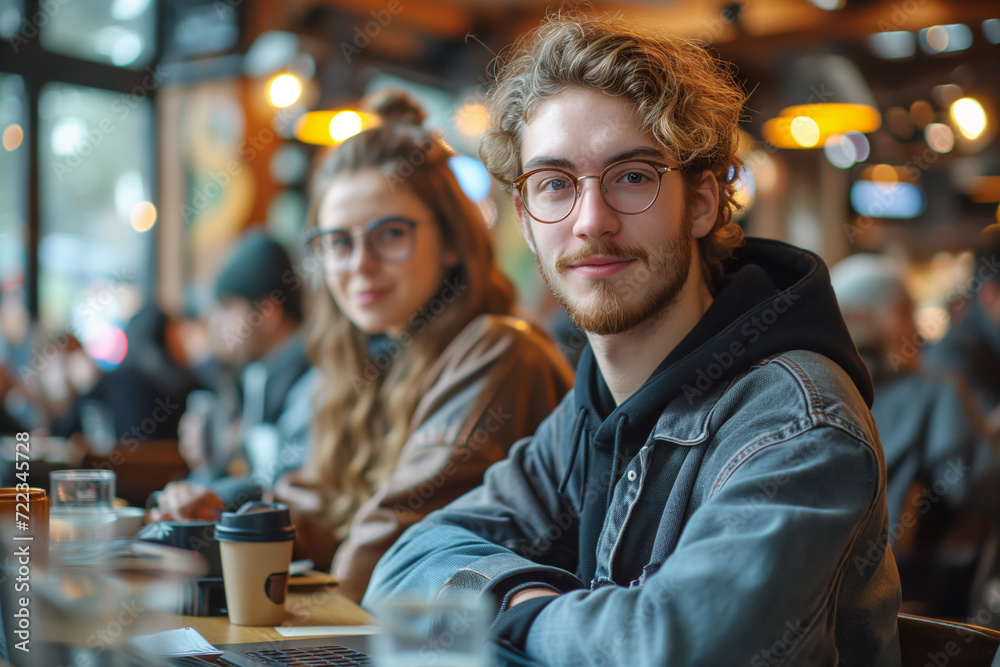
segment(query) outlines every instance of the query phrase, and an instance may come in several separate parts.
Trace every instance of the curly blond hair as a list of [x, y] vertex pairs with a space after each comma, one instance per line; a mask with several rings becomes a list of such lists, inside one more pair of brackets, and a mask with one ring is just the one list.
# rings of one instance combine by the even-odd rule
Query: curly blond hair
[[520, 148], [526, 125], [542, 103], [569, 87], [592, 88], [626, 99], [635, 106], [641, 130], [649, 134], [661, 146], [665, 156], [683, 166], [688, 202], [706, 170], [715, 174], [719, 189], [718, 215], [712, 231], [698, 242], [707, 284], [713, 287], [722, 271], [722, 264], [743, 241], [742, 229], [731, 219], [737, 209], [734, 181], [741, 163], [737, 155], [739, 125], [746, 96], [727, 69], [701, 46], [680, 36], [654, 34], [618, 19], [600, 20], [572, 15], [553, 15], [500, 58], [497, 84], [487, 97], [491, 123], [481, 139], [480, 156], [489, 171], [506, 189], [521, 172]]

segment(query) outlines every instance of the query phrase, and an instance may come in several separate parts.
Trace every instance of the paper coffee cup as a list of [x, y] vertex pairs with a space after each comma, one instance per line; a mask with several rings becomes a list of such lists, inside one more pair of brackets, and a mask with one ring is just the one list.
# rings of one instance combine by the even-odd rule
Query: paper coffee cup
[[233, 625], [278, 625], [284, 621], [289, 566], [296, 532], [291, 522], [287, 505], [253, 502], [243, 505], [236, 513], [224, 513], [214, 532], [220, 546], [228, 615]]

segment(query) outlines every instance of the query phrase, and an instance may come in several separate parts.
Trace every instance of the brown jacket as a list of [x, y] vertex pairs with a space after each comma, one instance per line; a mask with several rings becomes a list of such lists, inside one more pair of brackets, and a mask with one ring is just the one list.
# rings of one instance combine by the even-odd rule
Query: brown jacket
[[487, 315], [473, 320], [449, 345], [429, 372], [429, 388], [417, 407], [411, 424], [411, 434], [401, 451], [397, 466], [354, 516], [348, 535], [336, 550], [331, 571], [342, 581], [340, 592], [355, 601], [361, 600], [377, 560], [410, 525], [481, 484], [486, 468], [505, 457], [510, 447], [519, 439], [531, 435], [572, 386], [573, 373], [549, 337], [540, 330], [514, 317]]

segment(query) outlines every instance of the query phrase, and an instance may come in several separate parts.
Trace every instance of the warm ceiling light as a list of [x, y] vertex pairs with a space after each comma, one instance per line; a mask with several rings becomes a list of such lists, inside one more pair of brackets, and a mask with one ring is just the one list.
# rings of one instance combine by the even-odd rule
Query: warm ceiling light
[[316, 111], [307, 113], [300, 117], [295, 126], [294, 135], [302, 142], [321, 145], [335, 145], [360, 132], [376, 126], [379, 122], [379, 118], [373, 115], [353, 110], [334, 110], [332, 111]]
[[890, 165], [882, 163], [875, 165], [869, 169], [864, 170], [863, 177], [874, 182], [890, 184], [896, 184], [900, 179], [896, 168]]
[[329, 133], [332, 139], [336, 142], [340, 142], [348, 138], [357, 134], [361, 131], [363, 123], [361, 116], [356, 111], [345, 111], [335, 114], [329, 124]]
[[951, 108], [951, 114], [959, 130], [966, 139], [975, 140], [981, 135], [986, 126], [986, 114], [981, 104], [972, 97], [964, 97], [954, 102]]
[[808, 148], [816, 146], [819, 140], [820, 134], [820, 129], [816, 121], [807, 116], [797, 116], [791, 120], [789, 128], [792, 137], [799, 146]]
[[134, 206], [130, 213], [130, 225], [138, 232], [145, 232], [150, 230], [155, 224], [157, 216], [155, 205], [147, 201], [141, 201]]
[[5, 128], [2, 134], [2, 144], [5, 149], [12, 152], [20, 146], [23, 140], [24, 132], [20, 125], [14, 123]]
[[793, 106], [784, 109], [779, 117], [766, 122], [763, 127], [764, 138], [771, 144], [780, 148], [799, 148], [823, 145], [831, 136], [851, 131], [863, 133], [874, 132], [881, 124], [881, 116], [877, 110], [870, 106], [861, 104], [825, 103]]
[[283, 108], [290, 106], [298, 100], [302, 91], [302, 86], [299, 80], [294, 76], [290, 74], [281, 74], [272, 79], [268, 89], [270, 102], [276, 107]]

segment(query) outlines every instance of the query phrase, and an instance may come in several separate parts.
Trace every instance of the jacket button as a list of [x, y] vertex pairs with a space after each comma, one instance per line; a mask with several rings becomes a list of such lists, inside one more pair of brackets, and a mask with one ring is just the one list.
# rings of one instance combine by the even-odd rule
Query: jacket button
[[635, 470], [629, 470], [627, 474], [627, 477], [629, 481], [633, 481], [634, 482], [637, 478], [637, 474]]

